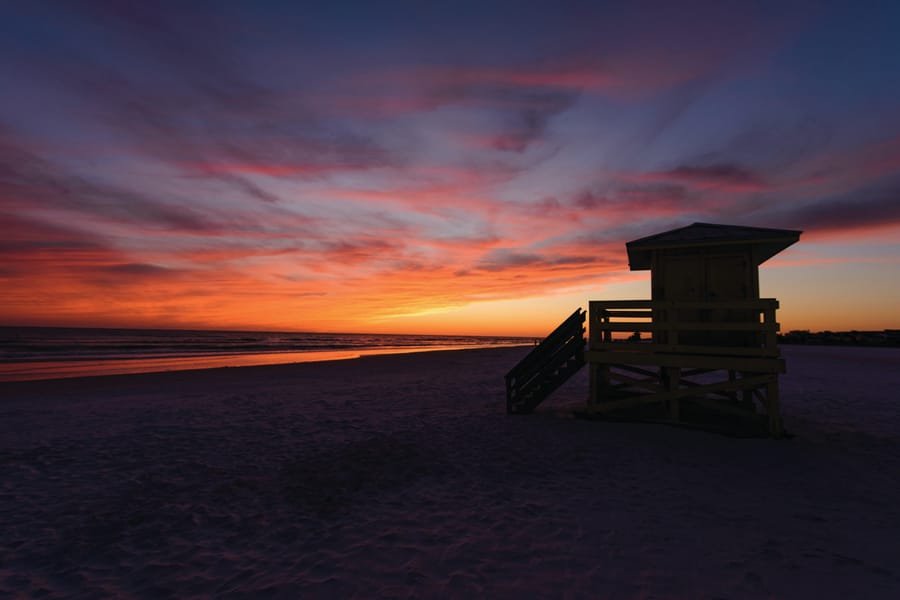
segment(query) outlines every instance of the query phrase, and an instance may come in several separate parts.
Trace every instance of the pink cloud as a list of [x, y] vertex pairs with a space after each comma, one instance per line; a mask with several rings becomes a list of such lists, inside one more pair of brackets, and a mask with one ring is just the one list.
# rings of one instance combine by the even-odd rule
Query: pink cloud
[[900, 135], [883, 141], [877, 142], [866, 149], [862, 156], [863, 170], [868, 177], [880, 177], [886, 175], [896, 174], [900, 173]]

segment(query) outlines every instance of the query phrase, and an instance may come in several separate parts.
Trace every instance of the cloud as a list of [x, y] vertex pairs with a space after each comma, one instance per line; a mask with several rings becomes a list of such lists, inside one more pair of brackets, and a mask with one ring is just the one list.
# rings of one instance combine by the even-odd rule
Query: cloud
[[0, 123], [0, 207], [40, 220], [51, 221], [64, 220], [68, 227], [90, 232], [101, 237], [130, 235], [137, 239], [149, 239], [162, 235], [177, 234], [212, 238], [226, 234], [232, 238], [265, 241], [296, 238], [310, 233], [316, 227], [316, 220], [295, 209], [287, 210], [274, 206], [261, 210], [240, 203], [222, 207], [214, 190], [175, 185], [178, 181], [168, 182], [161, 188], [153, 186], [144, 189], [109, 182], [89, 171], [77, 171], [58, 161], [42, 156], [40, 146], [28, 144], [12, 135], [9, 128]]
[[[1, 39], [0, 67], [14, 62], [25, 76], [0, 107], [0, 121], [16, 125], [0, 129], [0, 213], [4, 319], [40, 313], [45, 318], [109, 324], [111, 310], [149, 325], [182, 321], [185, 325], [366, 328], [372, 318], [594, 287], [628, 268], [623, 242], [699, 220], [835, 231], [897, 223], [897, 134], [887, 131], [882, 145], [853, 138], [821, 116], [799, 119], [779, 97], [777, 113], [753, 96], [718, 106], [713, 118], [731, 123], [738, 134], [727, 140], [701, 126], [677, 133], [707, 100], [753, 87], [765, 101], [771, 43], [754, 7], [667, 4], [517, 9], [517, 20], [488, 5], [451, 22], [472, 24], [465, 37], [433, 44], [429, 38], [447, 36], [447, 10], [423, 6], [408, 17], [431, 26], [411, 31], [382, 10], [365, 9], [366, 26], [354, 27], [344, 14], [294, 13], [292, 7], [134, 4], [98, 1], [19, 11], [32, 17], [22, 36]], [[33, 98], [53, 98], [54, 113], [24, 106]]]
[[863, 156], [864, 173], [871, 178], [876, 178], [888, 175], [896, 175], [900, 169], [900, 136], [895, 136], [885, 140], [877, 142], [867, 149]]
[[433, 113], [444, 108], [480, 117], [457, 126], [447, 134], [468, 146], [503, 153], [521, 154], [533, 144], [546, 138], [550, 121], [573, 106], [584, 89], [596, 85], [602, 76], [591, 70], [574, 71], [563, 64], [560, 68], [534, 67], [529, 65], [500, 67], [424, 65], [366, 72], [348, 79], [338, 89], [327, 92], [324, 106], [336, 106], [355, 115], [396, 120], [404, 117], [412, 119], [423, 113]]
[[392, 258], [402, 253], [403, 245], [399, 242], [386, 238], [374, 237], [358, 237], [353, 239], [321, 241], [318, 245], [324, 257], [342, 266], [353, 265], [364, 262], [381, 261]]
[[505, 119], [502, 131], [489, 138], [488, 145], [493, 149], [501, 151], [523, 152], [533, 143], [545, 137], [550, 120], [566, 110], [574, 103], [575, 97], [571, 95], [557, 94], [532, 97], [519, 100], [523, 104], [532, 104], [520, 107]]
[[98, 270], [115, 275], [145, 277], [163, 276], [171, 274], [175, 271], [171, 269], [157, 265], [145, 263], [121, 263], [100, 267]]
[[79, 174], [69, 173], [65, 168], [42, 157], [12, 136], [9, 129], [0, 122], [0, 196], [7, 207], [30, 212], [43, 209], [51, 209], [69, 212], [79, 221], [89, 216], [142, 226], [207, 234], [220, 230], [221, 226], [212, 216], [188, 207], [154, 199], [133, 189], [128, 189]]
[[45, 303], [53, 304], [54, 289], [67, 298], [69, 293], [79, 293], [91, 296], [108, 287], [130, 286], [163, 278], [177, 278], [185, 274], [182, 270], [144, 262], [128, 262], [129, 254], [91, 233], [56, 223], [37, 220], [15, 212], [6, 212], [0, 204], [0, 227], [6, 234], [0, 245], [0, 261], [10, 266], [2, 276], [19, 282], [9, 285], [7, 299], [18, 296], [25, 290], [46, 290]]
[[828, 231], [832, 232], [885, 227], [895, 227], [900, 225], [900, 183], [895, 180], [883, 186], [867, 186], [838, 196], [799, 203], [791, 203], [784, 207], [773, 208], [769, 214], [782, 226], [806, 230]]
[[89, 233], [77, 231], [56, 223], [47, 223], [32, 219], [9, 209], [4, 202], [0, 202], [0, 228], [5, 233], [0, 241], [0, 256], [6, 264], [20, 264], [30, 259], [52, 260], [57, 257], [64, 255], [72, 257], [79, 256], [92, 260], [108, 252], [108, 248]]
[[516, 89], [533, 90], [550, 89], [576, 91], [585, 89], [609, 87], [616, 82], [599, 66], [556, 63], [554, 64], [536, 65], [532, 64], [490, 67], [478, 66], [436, 67], [425, 70], [418, 69], [396, 73], [388, 79], [401, 80], [412, 77], [425, 82], [428, 87], [439, 90], [458, 90], [460, 96], [479, 89]]
[[493, 272], [502, 271], [512, 268], [533, 267], [543, 262], [542, 258], [539, 254], [517, 252], [507, 249], [497, 249], [491, 251], [481, 262], [477, 268], [481, 270]]
[[[200, 6], [174, 12], [152, 5], [88, 2], [88, 10], [76, 11], [73, 20], [100, 32], [98, 41], [111, 50], [100, 56], [84, 45], [64, 56], [36, 62], [34, 70], [83, 104], [82, 114], [106, 125], [113, 135], [110, 144], [125, 144], [118, 152], [137, 153], [186, 174], [215, 181], [245, 197], [269, 204], [283, 200], [261, 177], [316, 177], [341, 172], [353, 172], [398, 163], [399, 158], [367, 135], [338, 122], [322, 118], [322, 110], [311, 107], [301, 94], [279, 88], [278, 83], [254, 76], [234, 47], [234, 36], [242, 35], [238, 24]], [[109, 57], [128, 56], [140, 69]]]
[[623, 212], [630, 215], [639, 214], [644, 218], [652, 218], [659, 215], [682, 211], [691, 206], [691, 196], [686, 188], [681, 185], [665, 183], [635, 184], [613, 183], [605, 186], [603, 191], [596, 189], [583, 190], [574, 195], [571, 204], [586, 213], [615, 218]]
[[[218, 180], [248, 197], [265, 202], [277, 202], [281, 198], [255, 181], [254, 176], [281, 177], [315, 177], [341, 172], [351, 172], [397, 164], [398, 158], [369, 137], [341, 130], [339, 126], [293, 114], [289, 109], [269, 106], [288, 100], [280, 98], [264, 105], [256, 112], [231, 112], [231, 101], [225, 102], [190, 84], [168, 90], [148, 89], [146, 85], [112, 73], [98, 74], [93, 67], [82, 75], [88, 82], [82, 87], [85, 97], [98, 106], [104, 106], [97, 116], [111, 124], [117, 133], [127, 135], [129, 146], [153, 159], [190, 174]], [[272, 125], [277, 121], [284, 123], [281, 128]]]
[[597, 256], [589, 254], [577, 255], [558, 254], [553, 247], [546, 249], [543, 253], [518, 251], [507, 248], [492, 249], [476, 263], [473, 270], [495, 273], [507, 271], [522, 273], [528, 273], [534, 277], [541, 278], [546, 276], [546, 272], [559, 273], [573, 268], [580, 269], [597, 264], [601, 260]]
[[746, 190], [755, 191], [766, 189], [767, 185], [758, 174], [734, 164], [716, 164], [707, 166], [681, 166], [661, 174], [671, 179], [696, 185], [700, 187], [709, 187], [724, 188], [736, 191], [742, 191]]
[[733, 192], [752, 192], [765, 191], [770, 187], [761, 175], [739, 165], [731, 163], [718, 163], [706, 165], [681, 165], [668, 170], [641, 173], [630, 176], [639, 180], [672, 182], [700, 189], [712, 189]]

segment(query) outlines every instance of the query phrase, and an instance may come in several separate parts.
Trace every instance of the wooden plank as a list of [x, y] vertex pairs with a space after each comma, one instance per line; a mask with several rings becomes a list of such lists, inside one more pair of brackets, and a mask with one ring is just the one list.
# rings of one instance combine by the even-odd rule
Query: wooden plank
[[772, 437], [779, 438], [783, 436], [783, 427], [780, 413], [779, 396], [779, 392], [777, 380], [767, 383], [766, 392], [766, 409], [769, 421], [769, 432]]
[[585, 330], [583, 324], [586, 314], [580, 307], [573, 313], [515, 366], [508, 373], [508, 377], [517, 377], [523, 372], [531, 371], [535, 366], [544, 362], [547, 356], [555, 352], [557, 348], [565, 344], [574, 336], [580, 335], [583, 339]]
[[[550, 389], [547, 384], [556, 372], [566, 367], [569, 360], [574, 359], [579, 363], [579, 367], [584, 365], [583, 357], [583, 340], [579, 338], [572, 338], [568, 343], [561, 347], [543, 363], [541, 367], [531, 372], [529, 377], [523, 377], [517, 384], [516, 397], [538, 394], [542, 396], [538, 402], [542, 401], [554, 388]], [[544, 394], [545, 388], [551, 391]]]
[[658, 378], [660, 374], [656, 371], [652, 371], [647, 369], [640, 368], [632, 365], [617, 365], [617, 368], [633, 373], [639, 374], [649, 378]]
[[548, 338], [536, 347], [513, 368], [509, 371], [508, 375], [515, 376], [524, 371], [528, 371], [532, 370], [534, 365], [540, 364], [545, 361], [547, 356], [551, 355], [560, 347], [564, 345], [574, 338], [579, 338], [583, 339], [584, 328], [568, 330], [565, 335], [560, 334], [552, 338]]
[[681, 376], [684, 378], [691, 377], [708, 373], [713, 372], [719, 369], [711, 369], [708, 368], [704, 369], [686, 369], [681, 372]]
[[[727, 389], [736, 383], [727, 381], [708, 385], [701, 388], [681, 389], [655, 394], [650, 394], [618, 400], [602, 402], [595, 407], [595, 411], [602, 414], [614, 411], [648, 404], [678, 401], [683, 398], [696, 396], [698, 392], [709, 393]], [[746, 417], [756, 413], [742, 408], [712, 401], [705, 400], [701, 397], [694, 397], [691, 401], [717, 409]], [[773, 375], [762, 375], [738, 380], [739, 387], [768, 385], [774, 382], [777, 386], [777, 377]]]
[[688, 388], [681, 388], [672, 391], [654, 395], [662, 401], [667, 401], [671, 399], [695, 396], [699, 394], [735, 389], [741, 389], [765, 385], [773, 381], [777, 381], [777, 376], [773, 374], [767, 374], [743, 378], [733, 382], [728, 381]]
[[[727, 390], [725, 391], [717, 391], [707, 392], [707, 393], [718, 396], [728, 400], [737, 401], [736, 394], [736, 390]], [[686, 375], [683, 375], [681, 382], [685, 387], [701, 387], [707, 384], [689, 380]], [[737, 380], [737, 378], [730, 375], [735, 372], [728, 369], [728, 381], [732, 382]], [[706, 371], [707, 373], [712, 371]]]
[[[670, 402], [697, 395], [697, 394], [724, 390], [734, 387], [735, 383], [728, 381], [704, 386], [699, 388], [681, 389], [652, 394], [648, 394], [614, 401], [600, 402], [595, 408], [596, 412], [604, 413], [625, 408], [630, 408], [646, 404]], [[761, 375], [738, 380], [738, 387], [766, 385], [773, 379], [777, 382], [777, 377], [773, 375]]]
[[524, 407], [527, 412], [531, 412], [557, 389], [567, 381], [571, 375], [582, 367], [584, 363], [576, 363], [572, 364], [567, 362], [564, 366], [543, 380], [537, 391], [527, 397]]
[[761, 312], [768, 310], [773, 310], [778, 308], [778, 301], [775, 299], [757, 299], [752, 300], [725, 300], [705, 301], [693, 300], [683, 301], [679, 300], [659, 301], [667, 304], [657, 308], [682, 309], [745, 309], [750, 310], [757, 309]]
[[609, 365], [595, 365], [590, 365], [591, 375], [588, 403], [588, 409], [589, 413], [593, 413], [598, 407], [598, 403], [602, 397], [611, 388], [610, 375], [610, 369]]
[[609, 376], [611, 380], [624, 382], [632, 386], [634, 386], [649, 390], [653, 392], [659, 392], [663, 391], [663, 387], [659, 384], [647, 379], [638, 379], [615, 371], [611, 371]]
[[785, 364], [783, 359], [777, 358], [732, 357], [654, 353], [622, 352], [589, 350], [585, 354], [585, 359], [590, 363], [614, 365], [651, 365], [665, 367], [704, 368], [714, 370], [722, 370], [733, 369], [739, 371], [746, 371], [766, 373], [785, 373]]
[[[673, 391], [678, 389], [680, 382], [680, 369], [676, 367], [664, 367], [665, 379], [665, 383], [667, 391]], [[680, 421], [680, 411], [679, 398], [676, 397], [669, 400], [669, 409], [670, 419], [676, 422]]]
[[579, 343], [583, 346], [585, 342], [583, 335], [585, 330], [581, 329], [581, 335], [576, 334], [571, 336], [560, 343], [548, 344], [542, 344], [530, 353], [512, 370], [506, 375], [520, 381], [527, 381], [535, 376], [535, 371], [552, 359], [552, 357], [562, 349], [573, 343]]
[[659, 353], [678, 354], [692, 354], [718, 356], [759, 357], [766, 357], [777, 358], [779, 354], [779, 348], [707, 346], [694, 346], [671, 344], [637, 343], [627, 342], [600, 342], [592, 341], [589, 351], [607, 351], [640, 354], [655, 354]]
[[596, 310], [623, 308], [655, 308], [655, 305], [660, 303], [660, 301], [644, 300], [617, 300], [613, 301], [589, 301], [589, 307], [592, 313]]
[[648, 322], [630, 322], [604, 323], [597, 326], [601, 332], [664, 331], [668, 332], [677, 331], [746, 331], [769, 332], [780, 330], [780, 323], [736, 322], [708, 321], [657, 321], [652, 323]]
[[695, 354], [716, 356], [757, 357], [763, 357], [776, 358], [780, 356], [780, 350], [776, 347], [746, 347], [724, 346], [704, 346], [682, 345], [675, 344], [673, 352], [684, 354]]
[[604, 323], [596, 327], [601, 332], [632, 332], [637, 331], [648, 332], [660, 330], [665, 328], [660, 325], [648, 322], [633, 322], [629, 323]]
[[590, 351], [621, 351], [647, 353], [653, 353], [657, 351], [671, 350], [674, 346], [659, 344], [654, 344], [650, 342], [631, 342], [623, 341], [605, 342], [592, 339], [588, 349]]
[[593, 315], [595, 311], [608, 310], [641, 308], [648, 309], [713, 309], [724, 308], [745, 309], [774, 310], [779, 308], [779, 300], [772, 298], [761, 298], [749, 300], [732, 300], [704, 301], [696, 300], [692, 301], [672, 300], [627, 300], [589, 301], [589, 309]]

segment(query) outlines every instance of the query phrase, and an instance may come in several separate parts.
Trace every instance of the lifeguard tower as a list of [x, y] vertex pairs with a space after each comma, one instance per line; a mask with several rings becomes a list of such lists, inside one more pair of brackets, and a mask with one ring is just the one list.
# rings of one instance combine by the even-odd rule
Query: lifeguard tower
[[585, 363], [590, 367], [590, 387], [585, 416], [599, 418], [670, 422], [712, 427], [761, 429], [776, 438], [783, 434], [778, 398], [778, 375], [786, 370], [778, 349], [776, 313], [779, 301], [759, 297], [758, 265], [799, 240], [801, 231], [699, 223], [626, 243], [631, 270], [651, 270], [651, 300], [590, 301], [589, 306], [589, 340], [584, 351], [584, 312], [579, 309], [507, 375], [507, 408], [510, 413], [528, 413]]

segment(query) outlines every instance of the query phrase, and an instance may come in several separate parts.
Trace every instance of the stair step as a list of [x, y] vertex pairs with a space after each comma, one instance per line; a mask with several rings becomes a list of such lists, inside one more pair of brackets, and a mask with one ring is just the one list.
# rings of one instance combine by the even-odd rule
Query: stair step
[[583, 352], [585, 342], [584, 335], [584, 322], [587, 315], [579, 308], [561, 325], [512, 370], [506, 376], [508, 412], [530, 412], [584, 365]]

